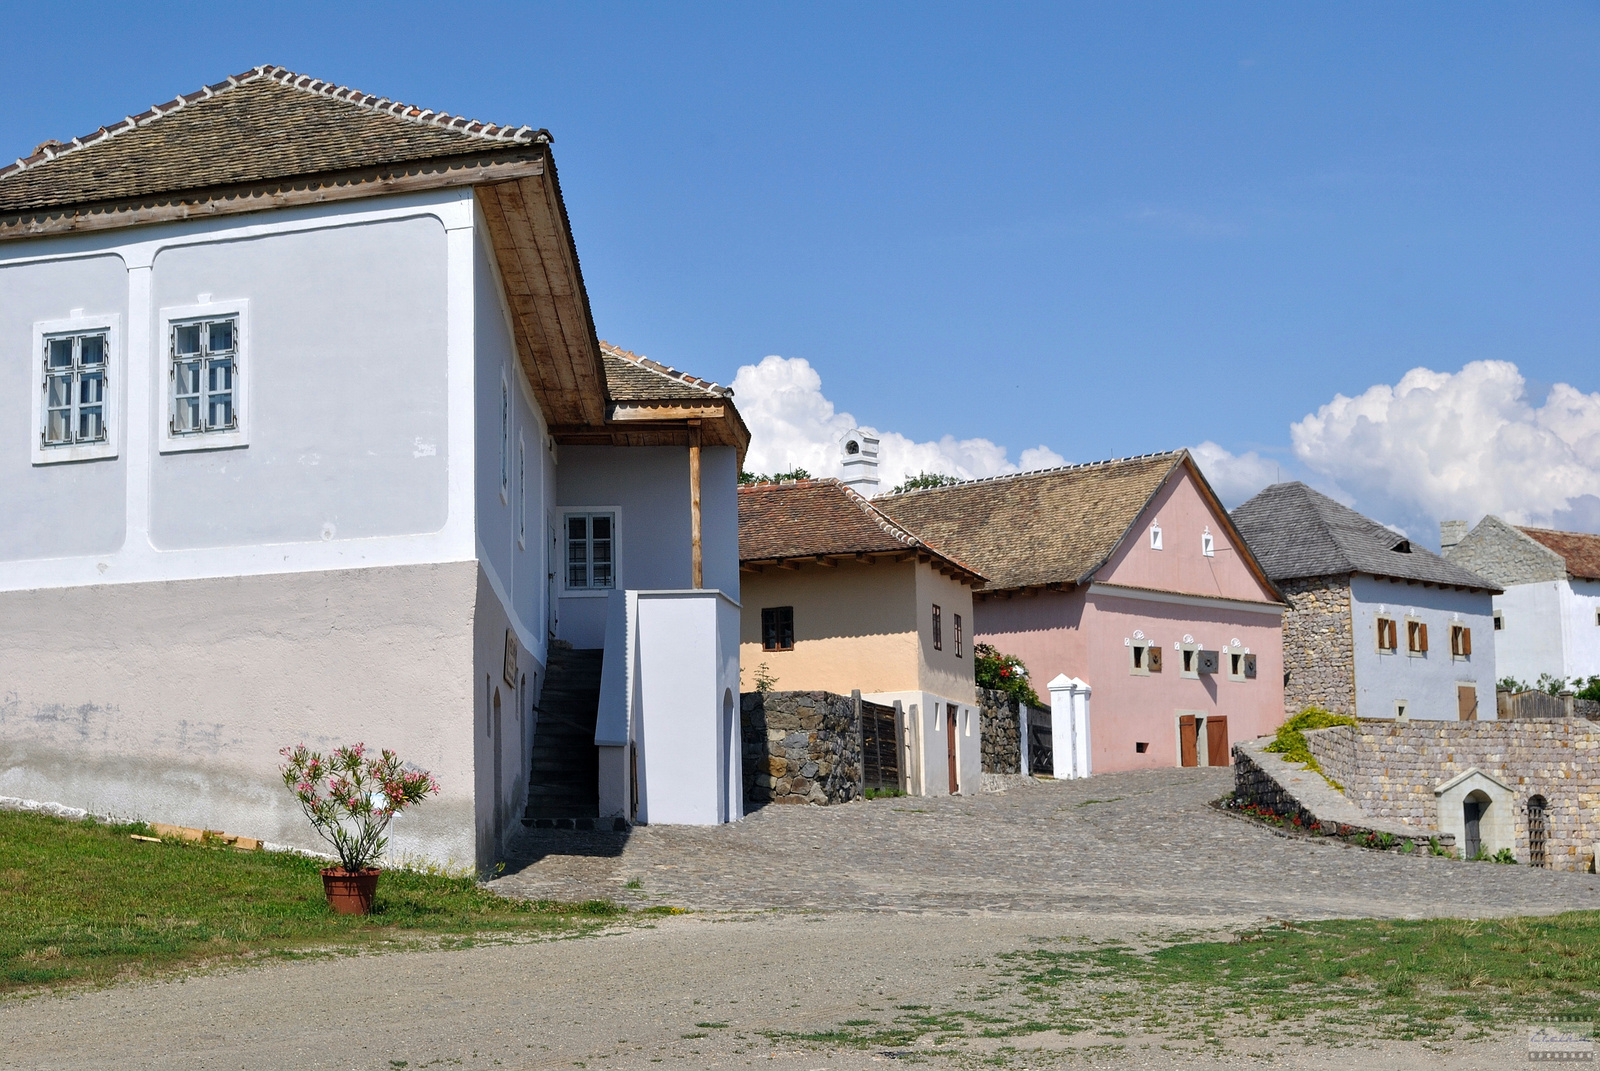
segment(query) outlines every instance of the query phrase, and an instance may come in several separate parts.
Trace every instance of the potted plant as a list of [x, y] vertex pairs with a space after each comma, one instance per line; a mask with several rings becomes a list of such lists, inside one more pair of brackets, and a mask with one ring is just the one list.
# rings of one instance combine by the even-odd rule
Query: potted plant
[[284, 781], [319, 834], [332, 845], [341, 865], [321, 870], [326, 898], [335, 912], [342, 914], [369, 914], [373, 898], [381, 870], [377, 865], [387, 844], [386, 831], [394, 815], [440, 791], [438, 784], [427, 771], [405, 769], [395, 752], [383, 750], [378, 757], [368, 757], [363, 743], [338, 748], [326, 757], [302, 744], [281, 749], [286, 761], [279, 767]]

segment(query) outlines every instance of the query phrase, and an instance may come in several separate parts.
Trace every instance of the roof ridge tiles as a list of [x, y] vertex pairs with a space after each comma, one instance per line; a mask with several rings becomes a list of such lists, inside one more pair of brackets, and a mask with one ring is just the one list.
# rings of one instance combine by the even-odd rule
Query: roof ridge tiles
[[73, 138], [64, 150], [53, 153], [37, 149], [32, 153], [0, 168], [0, 179], [100, 143], [106, 139], [135, 129], [257, 79], [266, 78], [291, 88], [327, 97], [424, 125], [448, 129], [500, 143], [548, 143], [554, 141], [547, 129], [487, 123], [441, 112], [427, 111], [291, 71], [278, 65], [261, 65], [214, 84], [204, 85], [195, 93], [178, 95], [168, 104], [157, 104], [136, 116], [131, 115], [82, 137]]
[[1176, 456], [1182, 452], [1181, 448], [1177, 450], [1161, 451], [1131, 456], [1017, 471], [967, 479], [959, 479], [952, 483], [889, 494], [883, 497], [906, 497], [940, 492], [951, 488], [990, 483], [1114, 465]]

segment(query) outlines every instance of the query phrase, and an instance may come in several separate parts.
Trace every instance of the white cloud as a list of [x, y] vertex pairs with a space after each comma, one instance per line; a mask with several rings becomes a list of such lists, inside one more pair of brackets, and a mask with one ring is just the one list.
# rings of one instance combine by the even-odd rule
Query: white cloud
[[1215, 442], [1208, 440], [1190, 448], [1191, 453], [1203, 473], [1229, 510], [1246, 501], [1263, 488], [1279, 480], [1283, 476], [1277, 462], [1262, 457], [1253, 450], [1237, 456]]
[[948, 435], [936, 441], [918, 442], [898, 433], [882, 431], [870, 425], [860, 425], [852, 414], [838, 411], [822, 392], [821, 376], [805, 359], [768, 356], [756, 365], [741, 366], [733, 381], [737, 405], [753, 435], [745, 466], [750, 471], [770, 474], [802, 467], [817, 477], [840, 475], [840, 443], [847, 432], [859, 426], [880, 438], [880, 486], [884, 491], [925, 470], [966, 479], [1064, 464], [1066, 459], [1042, 445], [1022, 450], [1019, 466], [1008, 459], [1006, 448], [984, 438], [958, 439]]
[[1413, 368], [1395, 386], [1376, 385], [1352, 399], [1341, 395], [1290, 427], [1295, 454], [1306, 467], [1339, 483], [1369, 515], [1403, 521], [1414, 530], [1436, 533], [1438, 520], [1456, 518], [1474, 522], [1487, 512], [1517, 523], [1594, 528], [1600, 519], [1600, 394], [1586, 394], [1567, 384], [1556, 384], [1539, 406], [1528, 399], [1526, 381], [1513, 362], [1478, 360], [1454, 374]]

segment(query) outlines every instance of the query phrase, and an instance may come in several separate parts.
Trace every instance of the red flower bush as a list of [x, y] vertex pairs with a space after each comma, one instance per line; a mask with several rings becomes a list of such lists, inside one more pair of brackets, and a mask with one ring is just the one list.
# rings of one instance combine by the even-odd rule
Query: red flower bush
[[437, 781], [425, 770], [406, 770], [396, 754], [385, 748], [378, 757], [367, 758], [364, 744], [340, 747], [326, 757], [302, 744], [280, 750], [286, 761], [279, 768], [285, 784], [295, 796], [316, 831], [333, 846], [344, 870], [355, 872], [375, 866], [387, 845], [386, 831], [394, 815], [440, 791]]

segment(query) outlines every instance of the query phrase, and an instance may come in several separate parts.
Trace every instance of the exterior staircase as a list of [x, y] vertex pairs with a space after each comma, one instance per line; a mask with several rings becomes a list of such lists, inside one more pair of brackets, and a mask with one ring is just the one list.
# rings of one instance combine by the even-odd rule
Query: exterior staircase
[[540, 701], [531, 754], [527, 809], [522, 824], [538, 828], [593, 829], [627, 828], [622, 819], [598, 819], [598, 757], [594, 742], [600, 687], [603, 650], [579, 650], [551, 645]]

